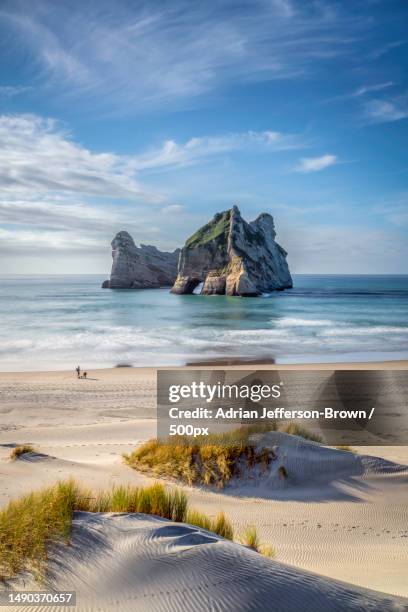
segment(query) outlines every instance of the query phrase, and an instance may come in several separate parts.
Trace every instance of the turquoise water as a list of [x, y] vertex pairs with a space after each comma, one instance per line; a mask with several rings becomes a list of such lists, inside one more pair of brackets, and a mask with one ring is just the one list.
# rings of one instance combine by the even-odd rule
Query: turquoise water
[[174, 296], [167, 289], [135, 291], [130, 290], [112, 291], [99, 288], [105, 276], [85, 276], [1, 277], [0, 282], [0, 371], [72, 368], [78, 364], [85, 368], [110, 367], [118, 364], [141, 365], [176, 365], [213, 358], [274, 359], [279, 363], [298, 362], [392, 359], [408, 358], [408, 276], [336, 276], [294, 275], [294, 289], [257, 298], [232, 298], [221, 296]]

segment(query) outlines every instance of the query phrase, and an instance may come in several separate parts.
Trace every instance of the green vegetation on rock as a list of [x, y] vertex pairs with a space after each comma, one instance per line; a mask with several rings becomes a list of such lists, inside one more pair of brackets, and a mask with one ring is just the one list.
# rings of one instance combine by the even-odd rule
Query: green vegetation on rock
[[185, 246], [190, 248], [203, 245], [211, 241], [228, 232], [231, 212], [230, 210], [217, 214], [211, 221], [202, 227], [189, 238], [186, 240]]

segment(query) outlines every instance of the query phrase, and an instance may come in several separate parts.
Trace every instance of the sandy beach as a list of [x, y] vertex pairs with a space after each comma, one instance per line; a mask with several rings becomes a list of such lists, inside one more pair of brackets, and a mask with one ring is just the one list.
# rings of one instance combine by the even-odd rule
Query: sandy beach
[[[131, 451], [139, 443], [156, 435], [155, 415], [156, 371], [152, 369], [117, 368], [117, 369], [89, 371], [87, 380], [78, 380], [72, 372], [0, 373], [0, 504], [47, 484], [70, 477], [93, 487], [104, 487], [119, 483], [144, 484], [152, 480], [123, 464], [122, 454]], [[276, 561], [359, 586], [401, 596], [408, 596], [406, 573], [408, 558], [408, 531], [406, 521], [408, 473], [379, 470], [359, 476], [335, 473], [323, 483], [310, 479], [305, 486], [269, 493], [254, 483], [238, 488], [230, 487], [221, 492], [185, 487], [192, 506], [213, 515], [223, 509], [238, 531], [245, 525], [256, 524], [262, 541], [273, 545], [276, 551]], [[383, 447], [356, 448], [360, 453], [376, 456], [399, 464], [408, 465], [408, 447]], [[38, 454], [13, 462], [8, 459], [13, 446], [31, 442]], [[407, 369], [407, 362], [341, 365], [348, 368]], [[328, 368], [325, 363], [312, 368]]]

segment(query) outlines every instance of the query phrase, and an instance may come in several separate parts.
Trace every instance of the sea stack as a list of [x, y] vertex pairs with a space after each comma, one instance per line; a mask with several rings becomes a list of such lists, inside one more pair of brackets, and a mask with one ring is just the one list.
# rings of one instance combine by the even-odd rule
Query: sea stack
[[275, 240], [276, 233], [273, 218], [269, 213], [262, 213], [253, 221], [249, 223], [243, 219], [237, 206], [234, 206], [229, 210], [216, 214], [212, 220], [201, 228], [187, 240], [180, 254], [177, 278], [171, 291], [177, 294], [192, 294], [199, 284], [203, 283], [201, 294], [208, 295], [214, 294], [234, 296], [256, 296], [276, 290], [292, 288], [292, 280], [286, 259], [287, 253]]
[[102, 288], [121, 289], [133, 289], [156, 288], [168, 286], [172, 286], [177, 276], [177, 266], [180, 249], [170, 252], [163, 252], [152, 246], [143, 244], [137, 247], [129, 233], [125, 231], [119, 231], [111, 242], [113, 260], [110, 278], [102, 283]]

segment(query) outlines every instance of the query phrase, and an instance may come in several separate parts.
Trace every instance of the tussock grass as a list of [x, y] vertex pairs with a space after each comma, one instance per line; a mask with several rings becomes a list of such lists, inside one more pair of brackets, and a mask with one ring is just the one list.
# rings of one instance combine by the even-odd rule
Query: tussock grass
[[286, 424], [279, 428], [279, 431], [293, 435], [299, 436], [307, 440], [308, 440], [320, 443], [324, 443], [323, 437], [319, 435], [296, 423], [291, 422]]
[[35, 574], [39, 573], [47, 556], [46, 543], [52, 541], [63, 541], [69, 538], [73, 513], [77, 496], [76, 485], [72, 482], [67, 482], [25, 496], [19, 500], [10, 502], [6, 508], [0, 512], [0, 579], [7, 579], [25, 569], [32, 570]]
[[24, 570], [32, 571], [37, 578], [42, 577], [47, 557], [47, 549], [51, 543], [69, 543], [73, 515], [74, 511], [144, 513], [158, 516], [178, 522], [186, 522], [213, 532], [227, 539], [233, 540], [233, 529], [229, 520], [220, 512], [214, 519], [202, 513], [188, 508], [188, 500], [184, 492], [178, 489], [167, 489], [159, 483], [146, 487], [118, 486], [111, 489], [94, 492], [78, 485], [75, 481], [70, 480], [30, 494], [11, 502], [0, 513], [0, 581], [8, 580]]
[[[251, 438], [254, 434], [265, 433], [272, 430], [277, 430], [277, 425], [273, 423], [246, 426], [220, 434], [214, 434], [193, 440], [186, 436], [177, 436], [163, 440], [153, 439], [146, 442], [124, 457], [130, 467], [160, 477], [166, 477], [181, 481], [191, 485], [211, 485], [222, 489], [232, 478], [241, 476], [243, 471], [258, 468], [260, 473], [266, 472], [270, 463], [276, 456], [272, 449], [265, 447], [259, 447], [257, 441]], [[294, 423], [289, 423], [282, 426], [279, 430], [322, 443], [321, 438], [304, 428]]]
[[258, 552], [262, 555], [266, 557], [271, 558], [275, 557], [275, 550], [272, 545], [265, 544], [261, 544], [259, 548], [258, 547]]
[[264, 432], [271, 429], [256, 425], [233, 430], [222, 434], [211, 434], [203, 438], [192, 441], [187, 436], [176, 436], [165, 441], [155, 439], [147, 441], [130, 454], [124, 456], [125, 461], [133, 468], [159, 476], [166, 476], [191, 484], [214, 485], [222, 489], [232, 477], [240, 475], [244, 468], [252, 469], [258, 464], [261, 470], [266, 470], [270, 462], [274, 457], [274, 452], [266, 448], [258, 449], [256, 444], [248, 440], [252, 434]]
[[133, 513], [137, 512], [154, 515], [176, 521], [184, 521], [187, 510], [187, 497], [184, 492], [177, 489], [169, 490], [159, 483], [146, 487], [133, 487], [129, 485], [116, 486], [110, 490], [104, 490], [93, 493], [92, 491], [81, 488], [76, 488], [75, 511], [98, 512], [120, 512]]
[[240, 542], [244, 545], [253, 550], [267, 557], [272, 557], [276, 554], [272, 546], [266, 544], [262, 544], [259, 539], [256, 528], [255, 526], [248, 526], [243, 532], [240, 537]]
[[339, 450], [341, 450], [357, 454], [357, 451], [351, 447], [347, 445], [337, 445], [335, 448]]
[[36, 452], [35, 451], [34, 447], [30, 444], [23, 444], [17, 446], [13, 448], [10, 454], [10, 459], [14, 461], [24, 454], [32, 453]]
[[248, 526], [240, 536], [240, 540], [242, 544], [252, 549], [257, 551], [260, 545], [260, 544], [256, 528], [255, 526]]
[[104, 512], [141, 512], [158, 516], [175, 521], [184, 521], [187, 513], [187, 498], [183, 491], [175, 490], [167, 490], [161, 483], [143, 488], [124, 486], [115, 487], [111, 490], [94, 493], [79, 486], [73, 481], [67, 481], [25, 496], [15, 501], [10, 502], [6, 508], [0, 512], [0, 580], [5, 580], [26, 569], [33, 571], [36, 575], [40, 575], [47, 557], [47, 544], [54, 542], [67, 542], [70, 535], [73, 511]]
[[192, 525], [211, 531], [212, 522], [210, 517], [194, 509], [188, 511], [186, 517], [185, 522]]
[[215, 518], [212, 526], [215, 533], [227, 539], [232, 540], [233, 538], [233, 529], [231, 524], [222, 511]]
[[215, 533], [226, 539], [233, 540], [234, 533], [232, 525], [222, 511], [213, 519], [202, 513], [194, 509], [190, 509], [187, 513], [185, 520], [186, 523], [202, 528]]

